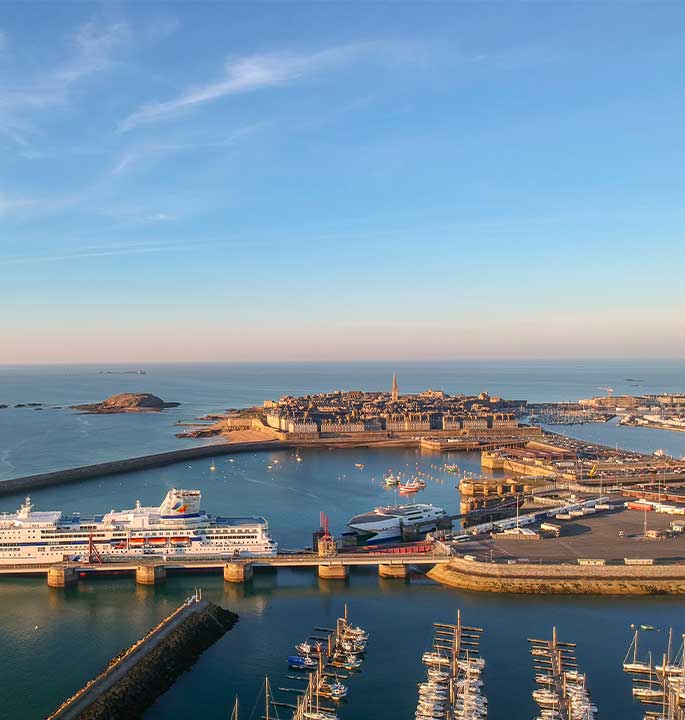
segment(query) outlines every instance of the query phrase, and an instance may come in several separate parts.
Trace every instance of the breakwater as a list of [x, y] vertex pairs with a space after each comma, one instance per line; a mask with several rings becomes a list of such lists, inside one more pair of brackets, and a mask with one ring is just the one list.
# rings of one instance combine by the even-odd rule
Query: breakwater
[[129, 720], [140, 717], [156, 698], [168, 689], [182, 672], [188, 669], [205, 650], [232, 628], [239, 616], [209, 602], [192, 600], [180, 607], [155, 627], [142, 639], [113, 659], [106, 669], [60, 706], [47, 720]]
[[374, 446], [383, 447], [420, 447], [420, 441], [413, 439], [375, 441], [339, 438], [320, 440], [274, 440], [217, 443], [113, 461], [14, 478], [0, 482], [0, 496], [33, 491], [38, 489], [88, 480], [105, 476], [157, 468], [185, 461], [203, 458], [257, 451], [282, 450], [311, 447], [343, 449]]
[[292, 443], [269, 440], [240, 443], [217, 443], [113, 461], [83, 466], [11, 479], [0, 482], [0, 495], [5, 495], [87, 480], [104, 476], [157, 468], [184, 461], [235, 453], [272, 449], [285, 449], [296, 446]]
[[454, 557], [449, 563], [437, 565], [428, 573], [428, 577], [442, 584], [465, 590], [502, 593], [628, 595], [685, 594], [685, 565], [584, 565], [517, 563], [513, 565], [472, 561]]

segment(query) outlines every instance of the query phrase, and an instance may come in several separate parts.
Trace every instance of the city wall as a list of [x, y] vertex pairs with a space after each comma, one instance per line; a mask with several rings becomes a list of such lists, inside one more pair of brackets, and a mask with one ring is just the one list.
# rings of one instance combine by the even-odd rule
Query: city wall
[[503, 593], [573, 594], [619, 595], [685, 594], [685, 565], [654, 566], [582, 565], [561, 564], [547, 565], [527, 563], [517, 563], [513, 565], [472, 561], [455, 558], [448, 563], [436, 566], [428, 573], [429, 577], [439, 583], [464, 590]]

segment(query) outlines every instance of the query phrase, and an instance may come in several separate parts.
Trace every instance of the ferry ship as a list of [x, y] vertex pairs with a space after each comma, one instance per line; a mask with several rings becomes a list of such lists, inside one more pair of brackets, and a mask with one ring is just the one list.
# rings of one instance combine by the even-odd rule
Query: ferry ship
[[447, 513], [444, 509], [428, 504], [407, 504], [394, 506], [378, 507], [371, 511], [354, 516], [348, 523], [348, 527], [364, 537], [368, 536], [367, 544], [397, 540], [401, 538], [403, 528], [419, 525], [422, 532], [428, 532], [436, 529], [438, 521], [447, 517]]
[[185, 558], [255, 556], [275, 555], [278, 545], [270, 538], [267, 521], [262, 517], [213, 517], [200, 508], [201, 494], [199, 490], [170, 489], [160, 507], [143, 507], [139, 500], [133, 509], [109, 512], [102, 516], [83, 518], [78, 513], [66, 518], [61, 511], [36, 511], [29, 497], [16, 514], [0, 514], [0, 565], [47, 564], [66, 560], [87, 562], [93, 554], [105, 561], [124, 561], [148, 557]]

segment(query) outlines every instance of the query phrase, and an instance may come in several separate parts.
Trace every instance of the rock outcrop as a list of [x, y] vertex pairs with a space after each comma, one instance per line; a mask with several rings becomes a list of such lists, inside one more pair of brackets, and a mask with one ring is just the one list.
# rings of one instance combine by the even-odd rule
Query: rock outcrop
[[181, 404], [177, 402], [166, 402], [157, 396], [149, 393], [122, 393], [113, 395], [101, 402], [97, 403], [71, 406], [72, 408], [88, 414], [105, 414], [122, 413], [145, 412], [159, 412], [167, 408], [177, 407]]

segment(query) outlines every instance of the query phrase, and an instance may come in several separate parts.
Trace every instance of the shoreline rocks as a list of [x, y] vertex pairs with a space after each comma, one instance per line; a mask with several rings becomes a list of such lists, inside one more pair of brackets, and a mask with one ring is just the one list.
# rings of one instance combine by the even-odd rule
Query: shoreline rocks
[[69, 406], [73, 409], [79, 410], [86, 414], [109, 414], [143, 412], [160, 412], [165, 409], [180, 406], [179, 402], [166, 402], [157, 396], [149, 393], [122, 393], [113, 395], [98, 403]]

